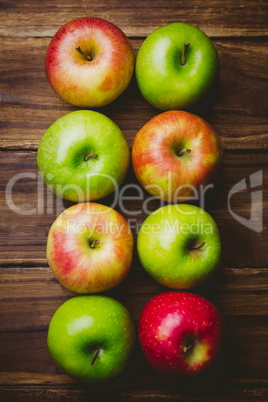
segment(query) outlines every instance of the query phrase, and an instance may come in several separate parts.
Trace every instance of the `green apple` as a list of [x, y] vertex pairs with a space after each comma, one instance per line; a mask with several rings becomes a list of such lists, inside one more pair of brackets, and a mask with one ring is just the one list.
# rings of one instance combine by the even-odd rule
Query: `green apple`
[[113, 379], [121, 373], [126, 367], [130, 357], [135, 341], [135, 333], [133, 324], [129, 312], [122, 304], [115, 300], [104, 296], [82, 296], [72, 298], [59, 307], [52, 318], [49, 327], [47, 341], [48, 347], [52, 357], [59, 367], [70, 376], [82, 382], [93, 384]]
[[139, 50], [136, 61], [136, 77], [139, 88], [142, 94], [147, 101], [160, 110], [183, 109], [194, 106], [203, 100], [212, 88], [218, 75], [219, 63], [217, 53], [213, 44], [206, 34], [196, 27], [183, 23], [173, 23], [157, 29], [150, 34], [145, 40]]
[[40, 143], [37, 155], [37, 159], [38, 167], [43, 178], [48, 187], [58, 195], [65, 199], [75, 202], [79, 202], [91, 200], [96, 200], [106, 196], [114, 191], [122, 182], [126, 174], [129, 165], [130, 153], [128, 144], [122, 132], [119, 128], [112, 120], [100, 113], [94, 111], [84, 110], [78, 110], [70, 113], [62, 117], [52, 124], [43, 137]]
[[196, 287], [202, 283], [216, 270], [220, 263], [221, 251], [221, 245], [220, 238], [216, 223], [208, 213], [199, 207], [187, 204], [171, 204], [160, 208], [148, 216], [142, 225], [138, 234], [137, 245], [138, 253], [141, 263], [146, 271], [158, 282], [168, 287], [175, 289], [188, 289]]

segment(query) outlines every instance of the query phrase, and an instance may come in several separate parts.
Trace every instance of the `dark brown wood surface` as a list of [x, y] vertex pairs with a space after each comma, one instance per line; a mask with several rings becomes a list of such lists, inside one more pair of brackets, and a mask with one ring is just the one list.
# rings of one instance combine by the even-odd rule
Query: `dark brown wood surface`
[[[201, 111], [204, 118], [210, 122], [221, 137], [226, 150], [241, 149], [250, 149], [259, 150], [268, 149], [268, 135], [267, 131], [268, 119], [267, 109], [268, 101], [267, 96], [268, 58], [267, 41], [251, 40], [232, 40], [224, 38], [222, 39], [213, 39], [221, 60], [220, 82], [215, 92], [214, 101], [210, 103], [209, 107]], [[45, 50], [51, 38], [29, 38], [0, 37], [1, 50], [0, 61], [2, 112], [0, 131], [0, 147], [12, 149], [37, 149], [43, 134], [52, 123], [64, 114], [77, 109], [59, 98], [49, 86], [45, 76], [44, 65]], [[131, 146], [136, 133], [146, 122], [156, 114], [156, 110], [143, 99], [138, 90], [134, 78], [131, 85], [122, 96], [110, 105], [100, 109], [118, 124], [126, 136]], [[132, 43], [136, 54], [144, 39], [132, 39]]]
[[[0, 357], [0, 401], [166, 401], [171, 400], [194, 401], [266, 401], [268, 397], [268, 239], [267, 233], [268, 219], [268, 63], [267, 1], [249, 0], [204, 1], [150, 0], [124, 2], [117, 0], [103, 1], [43, 0], [0, 1], [0, 85], [1, 103], [0, 126]], [[210, 123], [221, 137], [224, 148], [224, 165], [217, 189], [206, 201], [206, 208], [214, 218], [219, 228], [223, 246], [223, 258], [221, 270], [210, 282], [195, 291], [211, 300], [223, 312], [226, 329], [226, 335], [222, 354], [213, 370], [194, 382], [180, 381], [176, 383], [159, 378], [150, 368], [143, 357], [137, 342], [135, 355], [128, 370], [117, 381], [98, 390], [84, 387], [62, 373], [56, 366], [47, 350], [46, 339], [49, 322], [56, 309], [74, 294], [64, 289], [54, 277], [46, 262], [46, 239], [49, 228], [58, 214], [71, 204], [56, 197], [45, 187], [38, 174], [36, 159], [36, 152], [43, 134], [56, 119], [76, 108], [63, 102], [51, 89], [45, 77], [44, 60], [47, 45], [58, 28], [71, 19], [91, 15], [107, 19], [118, 25], [129, 36], [136, 54], [145, 37], [156, 28], [175, 21], [187, 22], [199, 27], [211, 37], [219, 53], [221, 67], [219, 83], [209, 104], [196, 111]], [[159, 112], [142, 99], [134, 77], [129, 87], [122, 96], [110, 105], [99, 110], [115, 121], [125, 134], [130, 146], [138, 130], [151, 118]], [[153, 281], [142, 269], [135, 250], [130, 274], [120, 286], [106, 293], [124, 303], [133, 316], [137, 329], [140, 312], [150, 298], [166, 289]], [[263, 213], [263, 230], [257, 233], [234, 219], [234, 214], [250, 220], [252, 190], [262, 191], [262, 204], [253, 206]], [[117, 202], [116, 209], [132, 220], [134, 236], [147, 214], [142, 208], [142, 202], [127, 200], [123, 204], [125, 211]], [[247, 189], [234, 194], [231, 199], [231, 212], [228, 206], [228, 196], [234, 184], [246, 179]], [[250, 190], [250, 174], [262, 171], [263, 185]], [[124, 183], [138, 184], [131, 167]], [[148, 204], [150, 212], [159, 207], [159, 201], [153, 200]], [[109, 206], [114, 198], [110, 196], [99, 201]], [[122, 196], [137, 195], [134, 189], [130, 189]], [[7, 194], [14, 180], [11, 199]]]

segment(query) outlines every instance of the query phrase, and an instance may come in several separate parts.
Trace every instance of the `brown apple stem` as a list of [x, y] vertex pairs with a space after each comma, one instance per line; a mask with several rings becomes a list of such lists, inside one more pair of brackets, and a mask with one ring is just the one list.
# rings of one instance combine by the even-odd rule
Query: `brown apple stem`
[[98, 240], [94, 240], [90, 245], [91, 248], [95, 248], [95, 246], [99, 244], [99, 241]]
[[99, 156], [95, 153], [92, 153], [85, 155], [84, 160], [87, 161], [92, 158], [93, 159], [97, 159], [98, 157]]
[[186, 354], [190, 349], [192, 349], [193, 344], [192, 346], [192, 344], [188, 344], [188, 345], [183, 346], [183, 348], [182, 348], [184, 353]]
[[182, 149], [178, 154], [178, 156], [182, 156], [187, 153], [191, 153], [191, 150], [189, 149]]
[[182, 53], [181, 60], [180, 59], [181, 66], [184, 66], [186, 62], [186, 52], [189, 45], [189, 43], [184, 43], [184, 45]]
[[100, 351], [100, 349], [96, 349], [92, 360], [90, 363], [90, 366], [93, 366], [97, 358]]
[[86, 60], [88, 61], [92, 61], [92, 58], [89, 56], [91, 55], [89, 55], [82, 50], [80, 46], [77, 46], [76, 49], [85, 59]]
[[205, 242], [203, 242], [199, 245], [195, 245], [190, 248], [196, 250], [197, 250], [201, 248], [205, 245]]

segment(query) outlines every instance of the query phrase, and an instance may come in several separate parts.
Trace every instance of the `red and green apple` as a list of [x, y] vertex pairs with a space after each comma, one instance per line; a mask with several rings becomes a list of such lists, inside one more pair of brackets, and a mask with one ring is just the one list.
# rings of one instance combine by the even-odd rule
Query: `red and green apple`
[[162, 113], [154, 117], [141, 128], [134, 140], [132, 152], [132, 161], [135, 174], [142, 186], [151, 194], [165, 201], [174, 202], [180, 202], [190, 198], [196, 198], [204, 189], [208, 185], [213, 185], [217, 178], [222, 162], [222, 148], [220, 139], [211, 126], [200, 117], [188, 112], [175, 110]]
[[51, 86], [60, 97], [71, 104], [81, 107], [100, 107], [109, 104], [119, 96], [128, 86], [132, 76], [134, 65], [134, 56], [132, 47], [130, 42], [122, 30], [110, 22], [99, 18], [80, 18], [69, 22], [60, 28], [52, 39], [47, 49], [45, 63], [46, 75]]
[[119, 284], [128, 274], [132, 260], [133, 246], [133, 238], [131, 230], [127, 222], [123, 216], [112, 208], [96, 203], [80, 203], [69, 208], [59, 215], [52, 225], [49, 231], [47, 243], [47, 259], [50, 267], [58, 280], [63, 286], [72, 291], [79, 293], [93, 293], [102, 292], [112, 288]]
[[128, 311], [122, 304], [115, 300], [104, 296], [86, 296], [74, 297], [61, 305], [52, 317], [49, 327], [47, 341], [48, 347], [52, 357], [57, 364], [65, 373], [79, 381], [89, 384], [96, 384], [113, 379], [123, 372], [127, 365], [131, 356], [135, 340], [135, 333], [133, 323], [130, 315]]
[[200, 374], [212, 366], [219, 352], [223, 335], [223, 319], [218, 309], [210, 302], [206, 299], [198, 295], [184, 292], [169, 292], [159, 294], [150, 300], [144, 308], [140, 316], [139, 329], [139, 334], [142, 350], [146, 358], [154, 369], [159, 373], [163, 375], [188, 377]]

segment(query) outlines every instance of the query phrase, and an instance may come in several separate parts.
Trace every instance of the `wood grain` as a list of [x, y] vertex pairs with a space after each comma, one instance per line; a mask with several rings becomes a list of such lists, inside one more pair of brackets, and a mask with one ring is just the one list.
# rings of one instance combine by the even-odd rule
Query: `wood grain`
[[[245, 395], [251, 395], [251, 390], [256, 388], [256, 396], [264, 397], [268, 386], [267, 375], [268, 348], [266, 340], [268, 333], [267, 308], [267, 299], [266, 295], [268, 288], [267, 277], [268, 269], [222, 269], [214, 280], [214, 286], [196, 292], [209, 298], [223, 313], [225, 324], [225, 340], [222, 352], [214, 369], [205, 376], [194, 383], [194, 392], [191, 386], [179, 381], [177, 385], [164, 379], [158, 378], [146, 363], [137, 342], [135, 354], [129, 367], [122, 378], [107, 386], [101, 391], [94, 391], [81, 386], [60, 371], [56, 366], [49, 354], [46, 343], [47, 330], [49, 322], [56, 309], [65, 301], [74, 295], [59, 284], [50, 270], [46, 268], [3, 268], [0, 272], [0, 382], [0, 395], [12, 395], [12, 392], [34, 392], [40, 399], [48, 392], [49, 398], [64, 398], [68, 389], [73, 398], [90, 395], [101, 400], [111, 392], [114, 398], [125, 397], [125, 400], [132, 400], [133, 395], [142, 401], [146, 394], [146, 400], [155, 397], [174, 399], [179, 397], [184, 399], [197, 398], [199, 393], [208, 401], [217, 396], [229, 398], [235, 394], [235, 389], [245, 389]], [[124, 284], [105, 294], [119, 300], [128, 308], [134, 320], [137, 331], [139, 316], [144, 306], [154, 295], [168, 289], [157, 284], [137, 266]], [[33, 385], [35, 390], [25, 387], [25, 385]], [[55, 395], [49, 394], [51, 387], [55, 391]]]
[[[1, 268], [0, 273], [0, 333], [11, 332], [27, 332], [38, 331], [47, 329], [51, 318], [57, 308], [68, 299], [78, 295], [69, 291], [59, 284], [50, 268], [33, 267], [31, 268]], [[268, 314], [268, 301], [266, 295], [268, 288], [268, 268], [251, 269], [253, 268], [235, 269], [226, 268], [220, 270], [209, 285], [200, 287], [195, 291], [213, 301], [225, 317], [241, 316], [245, 318], [249, 316], [262, 318]], [[144, 306], [155, 295], [169, 289], [156, 283], [138, 264], [134, 264], [127, 279], [118, 287], [104, 294], [115, 298], [122, 302], [129, 310], [134, 320], [137, 321]]]
[[181, 386], [181, 391], [173, 392], [173, 390], [167, 387], [157, 387], [157, 389], [148, 386], [142, 390], [135, 386], [128, 390], [121, 390], [122, 386], [112, 390], [96, 392], [94, 393], [91, 389], [63, 387], [39, 386], [7, 387], [3, 387], [1, 394], [5, 402], [22, 401], [33, 402], [42, 400], [54, 402], [63, 401], [73, 402], [78, 401], [82, 402], [94, 399], [94, 402], [107, 402], [107, 400], [118, 402], [133, 402], [138, 400], [143, 402], [164, 401], [189, 401], [194, 402], [198, 401], [211, 402], [227, 401], [248, 402], [252, 401], [256, 402], [267, 401], [268, 393], [267, 387], [261, 388], [246, 383], [239, 386], [240, 387], [227, 385], [218, 387], [212, 384], [209, 388], [204, 391], [204, 389], [196, 386]]
[[[219, 53], [221, 65], [219, 84], [215, 91], [214, 97], [193, 112], [199, 114], [209, 122], [220, 136], [226, 150], [241, 149], [268, 150], [268, 114], [268, 69], [267, 65], [268, 49], [267, 42], [249, 41], [214, 40], [215, 45]], [[50, 39], [46, 38], [0, 38], [1, 51], [0, 58], [0, 73], [1, 77], [0, 88], [1, 97], [0, 140], [0, 147], [12, 149], [27, 149], [36, 150], [44, 133], [53, 122], [62, 116], [76, 109], [59, 98], [50, 87], [46, 78], [44, 68], [45, 51]], [[105, 114], [117, 123], [122, 130], [131, 145], [136, 134], [143, 125], [160, 111], [154, 108], [143, 99], [138, 89], [134, 76], [131, 84], [124, 94], [110, 105], [97, 110]], [[143, 40], [131, 40], [136, 54]]]
[[59, 1], [47, 0], [42, 1], [34, 0], [30, 2], [26, 0], [10, 0], [6, 1], [2, 0], [0, 18], [0, 35], [19, 36], [52, 36], [65, 23], [73, 19], [83, 16], [91, 16], [104, 18], [116, 24], [129, 36], [146, 36], [158, 27], [174, 22], [184, 22], [196, 25], [210, 36], [259, 36], [267, 34], [267, 11], [268, 5], [266, 0], [258, 2], [251, 0], [227, 0], [223, 2], [219, 0], [205, 0], [201, 2], [197, 0], [190, 0], [186, 2], [171, 0], [167, 2], [160, 0], [145, 0], [128, 1], [123, 4], [120, 0], [91, 2], [81, 0], [78, 5], [72, 0]]
[[[268, 266], [267, 223], [267, 207], [268, 155], [264, 154], [233, 154], [224, 156], [224, 167], [217, 187], [214, 192], [209, 193], [204, 206], [214, 218], [219, 228], [223, 246], [223, 264], [232, 267], [259, 267]], [[72, 204], [53, 195], [43, 183], [38, 174], [35, 152], [2, 151], [0, 161], [0, 169], [2, 173], [0, 180], [0, 213], [2, 217], [0, 239], [0, 264], [17, 264], [46, 265], [46, 242], [49, 229], [54, 220], [64, 209]], [[230, 190], [235, 184], [244, 179], [249, 180], [249, 176], [261, 169], [263, 176], [263, 186], [252, 190], [263, 191], [263, 230], [258, 233], [244, 226], [232, 216], [228, 208], [228, 195]], [[138, 200], [138, 190], [133, 187], [124, 191], [124, 184], [128, 183], [140, 187], [131, 168], [121, 188], [119, 200], [114, 198], [114, 194], [99, 201], [101, 203], [114, 207], [128, 219], [135, 238], [137, 234], [139, 227], [149, 213], [161, 206], [161, 202], [142, 191], [142, 198]], [[247, 189], [239, 192], [231, 197], [230, 204], [233, 213], [250, 220], [251, 206], [251, 190], [248, 184]], [[6, 199], [7, 185], [12, 187], [11, 197]], [[261, 205], [255, 204], [252, 209], [260, 208], [257, 215], [261, 213]], [[127, 196], [137, 197], [131, 200], [124, 200]], [[144, 201], [149, 199], [148, 206], [144, 205]], [[198, 205], [202, 206], [200, 197]], [[261, 219], [260, 215], [255, 219]], [[15, 180], [14, 185], [11, 180]]]
[[[268, 401], [268, 319], [268, 244], [267, 240], [268, 212], [268, 66], [267, 0], [203, 0], [190, 0], [186, 2], [175, 0], [140, 0], [124, 2], [120, 0], [99, 1], [47, 0], [0, 0], [0, 108], [0, 305], [0, 401], [44, 401], [145, 402], [187, 401], [222, 402]], [[157, 376], [145, 361], [138, 343], [130, 366], [118, 380], [97, 390], [77, 383], [58, 369], [49, 354], [46, 343], [48, 323], [56, 310], [63, 302], [76, 295], [61, 287], [46, 263], [46, 240], [50, 226], [61, 211], [71, 205], [52, 194], [39, 178], [36, 162], [36, 150], [45, 131], [56, 119], [76, 109], [59, 98], [50, 87], [45, 76], [44, 63], [46, 49], [51, 38], [64, 23], [81, 16], [93, 16], [107, 19], [119, 26], [131, 40], [135, 55], [148, 34], [160, 26], [179, 21], [196, 25], [211, 37], [219, 53], [221, 67], [219, 83], [215, 89], [214, 97], [193, 112], [205, 118], [221, 137], [225, 152], [223, 169], [217, 188], [205, 200], [205, 208], [211, 213], [219, 227], [223, 246], [223, 260], [221, 269], [209, 282], [194, 291], [206, 297], [216, 305], [224, 315], [225, 327], [225, 340], [221, 354], [213, 370], [195, 381], [179, 380], [175, 383]], [[123, 95], [110, 105], [99, 110], [117, 123], [124, 133], [131, 148], [136, 132], [151, 118], [160, 112], [142, 99], [134, 76], [130, 85]], [[148, 276], [141, 267], [134, 245], [134, 257], [130, 273], [123, 283], [105, 294], [122, 302], [130, 310], [137, 331], [139, 316], [144, 306], [155, 294], [168, 290]], [[143, 210], [143, 201], [150, 199], [143, 190], [143, 200], [125, 200], [124, 196], [138, 197], [137, 190], [133, 187], [127, 190], [113, 206], [130, 221], [135, 239], [139, 226], [150, 212], [159, 207], [160, 203], [155, 199], [148, 202], [148, 211]], [[231, 213], [249, 220], [252, 211], [258, 225], [263, 212], [263, 227], [261, 232], [256, 232], [242, 225]], [[231, 197], [231, 212], [228, 208], [228, 195], [233, 186], [245, 179], [246, 188]], [[250, 189], [250, 175], [259, 171], [263, 174], [263, 185]], [[251, 198], [254, 191], [262, 192], [262, 203], [254, 204], [251, 212]], [[131, 167], [124, 183], [138, 185]], [[6, 189], [13, 177], [12, 199], [7, 199]], [[113, 195], [99, 201], [109, 206], [114, 202]]]
[[[227, 328], [225, 334], [225, 338], [224, 355], [219, 362], [219, 372], [211, 373], [213, 378], [219, 381], [220, 372], [228, 367], [228, 372], [222, 374], [224, 380], [235, 378], [236, 380], [243, 379], [250, 381], [255, 378], [261, 379], [267, 383], [267, 362], [268, 352], [266, 344], [266, 339], [268, 331], [267, 325], [263, 323], [264, 317], [251, 317], [253, 316], [241, 317], [226, 317], [225, 319]], [[46, 340], [47, 336], [47, 330], [42, 331], [0, 333], [1, 353], [0, 373], [19, 372], [27, 374], [23, 382], [27, 383], [31, 377], [31, 373], [50, 374], [55, 374], [55, 377], [62, 372], [55, 364], [49, 353]], [[128, 378], [128, 381], [132, 386], [140, 382], [151, 383], [157, 385], [158, 380], [146, 362], [142, 355], [137, 341], [132, 371], [135, 378]], [[206, 385], [208, 386], [212, 381], [208, 377]], [[138, 326], [138, 322], [134, 322], [136, 330]], [[138, 362], [140, 369], [134, 368]], [[62, 379], [55, 378], [56, 383]], [[52, 376], [49, 381], [54, 382]], [[66, 377], [63, 382], [68, 382]], [[128, 377], [128, 371], [124, 375]]]

